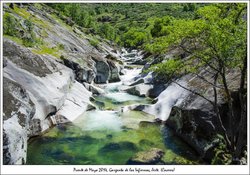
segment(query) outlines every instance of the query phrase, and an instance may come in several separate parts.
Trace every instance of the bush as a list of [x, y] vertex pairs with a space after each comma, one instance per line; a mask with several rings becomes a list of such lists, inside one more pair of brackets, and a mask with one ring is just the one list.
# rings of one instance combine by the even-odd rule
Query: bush
[[96, 48], [97, 46], [98, 48], [99, 41], [95, 39], [91, 39], [90, 41], [89, 39], [89, 42], [92, 46]]
[[19, 34], [18, 29], [17, 31], [17, 27], [19, 23], [16, 18], [12, 15], [6, 12], [3, 17], [3, 34], [5, 35], [14, 36], [18, 36]]

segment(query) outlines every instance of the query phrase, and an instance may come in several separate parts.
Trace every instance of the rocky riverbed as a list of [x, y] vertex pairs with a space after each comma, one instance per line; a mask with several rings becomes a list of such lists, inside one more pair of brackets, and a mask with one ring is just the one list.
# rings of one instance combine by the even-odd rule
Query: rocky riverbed
[[[230, 138], [231, 131], [227, 105], [224, 93], [218, 90], [217, 103], [221, 117], [219, 121], [213, 106], [208, 101], [213, 101], [214, 97], [213, 85], [200, 80], [198, 76], [205, 78], [208, 82], [214, 79], [205, 71], [206, 67], [195, 76], [190, 74], [181, 77], [174, 82], [170, 80], [165, 80], [147, 68], [172, 58], [188, 58], [188, 54], [177, 48], [171, 48], [168, 52], [157, 55], [150, 54], [143, 51], [121, 48], [109, 41], [100, 37], [85, 33], [85, 29], [75, 24], [69, 25], [68, 19], [58, 17], [53, 9], [45, 4], [11, 4], [5, 3], [3, 7], [4, 17], [12, 19], [18, 27], [19, 38], [15, 35], [8, 34], [3, 37], [3, 140], [3, 164], [9, 165], [16, 164], [165, 164], [228, 164], [231, 155], [226, 153], [220, 154], [221, 150], [225, 148], [225, 143], [221, 136], [226, 129]], [[241, 97], [239, 91], [240, 69], [231, 69], [225, 71], [233, 102], [235, 134], [242, 129], [242, 134], [237, 146], [242, 158], [236, 162], [240, 164], [246, 164], [247, 123], [242, 120], [246, 113], [247, 96]], [[28, 37], [27, 29], [29, 28], [27, 20], [31, 22], [33, 28], [32, 33], [36, 39], [36, 44], [32, 46], [25, 45], [24, 39]], [[191, 92], [197, 89], [206, 96], [207, 100]]]
[[129, 94], [124, 89], [135, 82], [136, 77], [140, 75], [141, 69], [135, 67], [131, 69], [123, 69], [124, 75], [120, 75], [121, 82], [104, 84], [99, 86], [103, 91], [98, 95], [92, 96], [92, 102], [96, 105], [96, 109], [88, 111], [76, 118], [72, 123], [62, 124], [58, 125], [42, 136], [30, 139], [28, 146], [28, 151], [27, 164], [89, 164], [93, 165], [104, 164], [116, 164], [120, 165], [125, 164], [195, 164], [199, 163], [198, 157], [193, 150], [174, 135], [172, 131], [165, 126], [155, 121], [155, 116], [141, 111], [129, 110], [127, 107], [131, 105], [152, 105], [152, 99]]

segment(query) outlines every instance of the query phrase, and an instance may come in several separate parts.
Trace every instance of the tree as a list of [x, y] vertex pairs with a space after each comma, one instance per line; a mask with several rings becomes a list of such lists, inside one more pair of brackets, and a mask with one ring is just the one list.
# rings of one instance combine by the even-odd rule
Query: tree
[[[239, 3], [235, 4], [217, 4], [203, 7], [197, 11], [198, 19], [192, 20], [174, 20], [167, 27], [169, 34], [158, 39], [151, 46], [161, 40], [161, 46], [165, 52], [170, 46], [178, 47], [190, 55], [187, 59], [182, 59], [178, 58], [174, 60], [163, 63], [165, 66], [156, 65], [154, 68], [155, 72], [166, 74], [177, 77], [188, 73], [194, 75], [203, 81], [210, 84], [213, 88], [214, 94], [214, 99], [211, 100], [201, 93], [182, 86], [175, 81], [177, 84], [197, 95], [203, 98], [213, 105], [215, 113], [221, 128], [228, 147], [231, 151], [233, 164], [238, 160], [242, 151], [242, 140], [246, 131], [245, 123], [246, 121], [246, 114], [244, 108], [246, 111], [246, 104], [244, 104], [244, 99], [246, 95], [245, 89], [247, 69], [247, 22], [244, 18], [246, 11], [246, 4]], [[231, 69], [239, 69], [241, 73], [240, 85], [238, 88], [241, 105], [240, 123], [239, 130], [235, 129], [236, 118], [233, 106], [233, 101], [230, 88], [228, 82], [227, 71]], [[221, 119], [218, 103], [218, 90], [223, 91], [228, 105], [229, 129], [227, 130], [224, 126]], [[203, 70], [212, 77], [212, 80], [208, 80], [203, 76], [199, 74]], [[165, 69], [171, 67], [170, 71]]]
[[124, 46], [127, 47], [137, 47], [141, 46], [145, 43], [150, 39], [150, 35], [147, 30], [135, 28], [132, 28], [124, 34], [123, 37]]

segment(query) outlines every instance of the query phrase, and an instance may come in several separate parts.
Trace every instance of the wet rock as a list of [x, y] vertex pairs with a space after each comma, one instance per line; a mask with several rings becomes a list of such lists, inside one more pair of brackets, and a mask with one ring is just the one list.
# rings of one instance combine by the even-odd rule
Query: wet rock
[[110, 73], [109, 82], [116, 82], [120, 81], [119, 73], [120, 71], [118, 65], [117, 66], [114, 62], [110, 61], [107, 61], [109, 65], [110, 69]]
[[136, 85], [132, 87], [125, 90], [126, 92], [130, 94], [139, 96], [144, 97], [148, 96], [149, 91], [152, 87], [152, 85], [141, 84], [137, 84], [139, 85]]
[[96, 108], [96, 107], [90, 104], [87, 106], [87, 111], [95, 110]]
[[104, 93], [104, 90], [98, 87], [91, 84], [85, 83], [83, 83], [83, 84], [87, 90], [88, 90], [94, 94], [95, 95], [99, 95]]
[[105, 103], [100, 101], [96, 100], [95, 103], [98, 107], [103, 108], [105, 105]]
[[148, 91], [148, 96], [152, 98], [155, 98], [159, 96], [161, 92], [163, 92], [166, 88], [167, 87], [163, 84], [154, 84], [152, 88]]
[[152, 165], [162, 163], [162, 161], [161, 159], [164, 155], [165, 154], [163, 150], [156, 148], [151, 148], [150, 150], [146, 151], [142, 151], [137, 153], [127, 161], [127, 164], [132, 165]]
[[146, 121], [142, 121], [139, 123], [139, 127], [142, 128], [147, 128], [148, 126], [157, 125], [159, 124], [155, 122]]
[[139, 79], [129, 85], [129, 86], [133, 86], [144, 83], [144, 79], [140, 78], [142, 79]]
[[96, 74], [96, 78], [95, 76], [94, 82], [98, 84], [103, 83], [107, 83], [110, 76], [110, 69], [108, 63], [104, 62], [106, 61], [102, 61], [95, 59], [94, 59], [96, 63], [95, 65], [97, 73]]

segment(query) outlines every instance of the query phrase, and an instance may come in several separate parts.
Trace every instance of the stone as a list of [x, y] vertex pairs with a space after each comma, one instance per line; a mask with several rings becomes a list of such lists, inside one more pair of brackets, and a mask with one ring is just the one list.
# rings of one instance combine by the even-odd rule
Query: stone
[[148, 96], [151, 98], [155, 98], [159, 96], [161, 92], [163, 92], [166, 88], [167, 87], [163, 84], [154, 84], [152, 88], [148, 91]]
[[3, 58], [3, 68], [7, 66], [7, 59]]
[[29, 125], [26, 124], [31, 120], [34, 115], [35, 107], [29, 96], [28, 92], [24, 89], [18, 84], [10, 80], [3, 76], [3, 102], [4, 100], [3, 107], [3, 164], [23, 164], [23, 160], [26, 160], [26, 153]]
[[110, 84], [112, 82], [119, 82], [120, 80], [119, 74], [120, 70], [118, 66], [118, 64], [117, 66], [114, 62], [110, 61], [107, 61], [109, 65], [110, 71], [110, 75], [109, 80]]
[[102, 147], [98, 152], [100, 154], [104, 154], [115, 151], [128, 150], [136, 151], [137, 149], [136, 145], [134, 143], [127, 141], [121, 141], [123, 142], [113, 143], [109, 143]]
[[128, 160], [126, 164], [131, 165], [153, 165], [157, 164], [162, 163], [162, 160], [161, 160], [165, 153], [164, 152], [164, 151], [158, 148], [152, 148], [146, 151], [142, 151], [137, 153], [132, 157]]
[[126, 92], [130, 94], [139, 96], [144, 97], [148, 96], [148, 95], [149, 90], [153, 87], [152, 85], [142, 84], [138, 84], [130, 88], [124, 90], [126, 91]]
[[[5, 38], [3, 42], [3, 52], [4, 58], [7, 62], [3, 70], [4, 82], [3, 97], [4, 95], [4, 107], [3, 112], [5, 136], [5, 140], [9, 140], [10, 145], [3, 145], [9, 149], [6, 149], [4, 157], [6, 157], [5, 164], [22, 164], [26, 162], [27, 142], [28, 138], [38, 135], [52, 127], [55, 123], [64, 122], [67, 120], [71, 121], [78, 116], [87, 110], [87, 106], [90, 104], [89, 99], [91, 92], [87, 91], [83, 85], [75, 81], [72, 70], [57, 62], [50, 55], [38, 55], [33, 53], [28, 49], [15, 43]], [[58, 116], [52, 120], [51, 118], [55, 114]]]
[[108, 63], [104, 62], [106, 61], [101, 61], [94, 58], [95, 62], [96, 62], [95, 66], [96, 70], [97, 71], [96, 76], [94, 80], [95, 83], [100, 84], [107, 83], [110, 76], [110, 69]]
[[104, 90], [98, 87], [91, 84], [85, 83], [83, 83], [84, 87], [95, 95], [99, 95], [104, 93]]
[[137, 80], [129, 85], [129, 86], [133, 86], [144, 83], [144, 79], [141, 78]]

